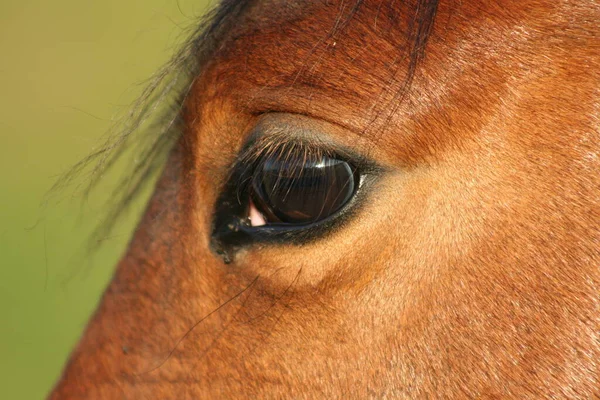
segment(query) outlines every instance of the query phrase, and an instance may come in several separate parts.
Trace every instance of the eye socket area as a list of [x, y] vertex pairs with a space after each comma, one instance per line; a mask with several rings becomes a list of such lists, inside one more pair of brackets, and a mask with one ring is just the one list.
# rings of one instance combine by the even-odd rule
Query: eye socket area
[[367, 187], [371, 187], [383, 170], [379, 165], [347, 148], [327, 142], [300, 139], [291, 135], [287, 137], [261, 135], [250, 141], [241, 152], [217, 201], [211, 239], [211, 248], [228, 264], [240, 248], [256, 243], [303, 244], [319, 238], [341, 225], [352, 216], [364, 199]]
[[358, 188], [360, 173], [352, 164], [333, 155], [317, 152], [313, 154], [305, 151], [301, 154], [291, 152], [287, 154], [273, 153], [259, 159], [254, 168], [248, 189], [249, 202], [248, 220], [251, 227], [274, 225], [299, 225], [315, 223], [334, 214], [348, 203]]

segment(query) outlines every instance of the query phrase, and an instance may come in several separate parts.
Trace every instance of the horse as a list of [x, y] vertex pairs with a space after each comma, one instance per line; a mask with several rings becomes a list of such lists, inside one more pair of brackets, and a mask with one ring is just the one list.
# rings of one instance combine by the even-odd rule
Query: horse
[[182, 84], [175, 94], [174, 118], [153, 137], [152, 155], [165, 154], [164, 168], [144, 215], [96, 311], [49, 399], [329, 398], [600, 398], [600, 3], [594, 0], [403, 0], [222, 0], [176, 57], [173, 70]]

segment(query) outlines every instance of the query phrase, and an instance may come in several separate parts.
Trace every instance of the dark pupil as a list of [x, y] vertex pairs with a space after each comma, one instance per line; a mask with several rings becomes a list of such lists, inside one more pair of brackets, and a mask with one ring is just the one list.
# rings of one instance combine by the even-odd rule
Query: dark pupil
[[276, 158], [268, 159], [258, 165], [253, 175], [252, 184], [252, 198], [257, 208], [266, 218], [267, 222], [302, 223], [313, 222], [328, 217], [345, 205], [352, 196], [357, 185], [355, 174], [352, 167], [345, 161], [327, 157], [321, 157], [317, 159], [305, 159], [297, 157], [289, 157], [283, 160]]

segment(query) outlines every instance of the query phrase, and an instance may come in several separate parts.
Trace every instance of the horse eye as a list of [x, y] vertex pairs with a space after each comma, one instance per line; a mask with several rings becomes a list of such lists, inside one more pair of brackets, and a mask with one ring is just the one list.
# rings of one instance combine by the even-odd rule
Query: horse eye
[[359, 175], [357, 169], [345, 161], [324, 155], [313, 157], [305, 155], [293, 155], [289, 154], [284, 157], [276, 154], [266, 157], [258, 162], [254, 169], [249, 187], [250, 196], [248, 216], [251, 227], [272, 224], [307, 224], [322, 220], [332, 215], [343, 207], [350, 200], [357, 190]]

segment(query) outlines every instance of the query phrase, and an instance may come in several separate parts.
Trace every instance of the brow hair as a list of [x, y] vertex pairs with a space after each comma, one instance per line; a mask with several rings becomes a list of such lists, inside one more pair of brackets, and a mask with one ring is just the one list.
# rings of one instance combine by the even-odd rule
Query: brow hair
[[[260, 0], [221, 0], [215, 8], [204, 16], [193, 28], [187, 39], [170, 61], [151, 78], [142, 93], [132, 106], [129, 113], [117, 124], [110, 129], [103, 144], [96, 150], [78, 162], [56, 181], [49, 193], [60, 192], [67, 187], [75, 185], [75, 191], [80, 191], [85, 201], [106, 173], [122, 162], [125, 156], [131, 157], [129, 169], [122, 174], [109, 200], [107, 215], [94, 230], [89, 243], [90, 250], [94, 250], [104, 237], [108, 235], [117, 221], [129, 208], [142, 191], [152, 183], [162, 170], [171, 150], [184, 131], [181, 114], [183, 106], [194, 82], [201, 73], [203, 67], [211, 58], [219, 44], [248, 8]], [[420, 62], [424, 57], [427, 43], [432, 32], [439, 0], [415, 0], [414, 14], [409, 21], [408, 38], [410, 47], [408, 68], [401, 91], [406, 92], [410, 86]], [[351, 13], [351, 19], [365, 0], [356, 0]]]

